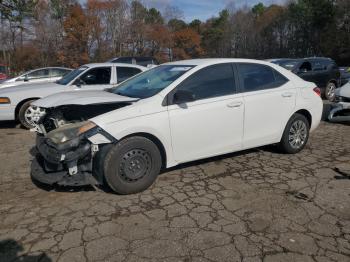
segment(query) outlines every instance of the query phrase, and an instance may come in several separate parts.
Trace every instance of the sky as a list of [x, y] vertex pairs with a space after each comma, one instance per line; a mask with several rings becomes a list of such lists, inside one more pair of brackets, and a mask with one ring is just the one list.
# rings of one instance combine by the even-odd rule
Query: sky
[[184, 18], [187, 22], [191, 21], [195, 19], [199, 19], [203, 21], [214, 16], [217, 16], [219, 12], [225, 8], [229, 3], [233, 3], [236, 8], [239, 8], [246, 5], [248, 6], [252, 6], [260, 2], [264, 3], [266, 5], [273, 3], [282, 3], [286, 0], [143, 0], [142, 2], [149, 7], [155, 7], [161, 10], [168, 5], [176, 6], [181, 9], [184, 13]]
[[[207, 20], [209, 18], [216, 16], [229, 4], [233, 4], [237, 8], [245, 6], [252, 6], [260, 2], [264, 3], [265, 5], [269, 5], [273, 3], [283, 3], [288, 0], [141, 0], [142, 3], [149, 8], [151, 7], [155, 7], [160, 10], [163, 11], [167, 5], [175, 6], [181, 9], [185, 13], [183, 18], [187, 23], [195, 19], [199, 19], [203, 21]], [[82, 3], [86, 3], [86, 0], [78, 0]]]

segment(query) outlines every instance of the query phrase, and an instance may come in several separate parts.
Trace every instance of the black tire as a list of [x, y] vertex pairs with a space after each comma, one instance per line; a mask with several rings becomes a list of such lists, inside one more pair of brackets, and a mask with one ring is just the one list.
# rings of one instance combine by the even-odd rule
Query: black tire
[[107, 154], [104, 161], [104, 172], [105, 180], [112, 190], [119, 194], [132, 194], [142, 192], [152, 185], [159, 173], [162, 165], [162, 160], [160, 152], [157, 146], [149, 139], [142, 137], [131, 137], [123, 140], [113, 146]]
[[[285, 153], [290, 154], [295, 154], [303, 150], [308, 141], [309, 138], [310, 124], [306, 117], [303, 115], [296, 113], [291, 117], [286, 126], [281, 140], [279, 144], [280, 149]], [[298, 125], [305, 127], [301, 129], [306, 131], [300, 131], [300, 136], [298, 135], [294, 136], [297, 140], [292, 139], [293, 133], [295, 130], [296, 126], [300, 126]], [[299, 141], [298, 143], [294, 142]], [[300, 139], [300, 140], [297, 139], [300, 138]]]
[[29, 108], [31, 103], [35, 101], [36, 100], [32, 100], [25, 102], [20, 108], [18, 114], [18, 119], [23, 127], [27, 128], [28, 129], [33, 128], [34, 126], [30, 124], [30, 123], [26, 121], [25, 117], [25, 113], [28, 108]]
[[337, 87], [335, 83], [331, 82], [329, 82], [326, 87], [325, 90], [324, 96], [328, 101], [333, 102], [334, 102], [336, 97], [335, 96], [335, 90]]

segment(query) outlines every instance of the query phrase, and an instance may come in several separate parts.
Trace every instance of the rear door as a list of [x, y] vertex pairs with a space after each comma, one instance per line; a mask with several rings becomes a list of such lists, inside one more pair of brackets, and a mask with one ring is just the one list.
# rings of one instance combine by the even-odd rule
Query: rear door
[[243, 148], [251, 148], [268, 144], [279, 142], [285, 127], [295, 107], [296, 97], [296, 90], [293, 83], [274, 69], [266, 65], [251, 63], [238, 63], [240, 81], [243, 93], [245, 107], [244, 120], [244, 129]]
[[327, 86], [328, 82], [331, 78], [330, 72], [331, 71], [327, 70], [328, 66], [329, 63], [325, 61], [319, 60], [313, 60], [312, 62], [312, 66], [314, 77], [314, 81], [313, 81], [317, 86], [321, 88], [325, 88]]
[[315, 82], [314, 73], [312, 69], [312, 65], [310, 61], [304, 61], [299, 67], [297, 70], [297, 75], [306, 81], [313, 82]]
[[194, 94], [195, 100], [184, 104], [172, 104], [168, 105], [169, 120], [171, 132], [173, 149], [176, 160], [181, 163], [234, 151], [240, 150], [242, 146], [243, 126], [243, 117], [244, 107], [242, 94], [237, 93], [237, 81], [234, 76], [232, 64], [219, 64], [204, 68], [190, 76], [178, 86], [175, 90], [184, 90]]

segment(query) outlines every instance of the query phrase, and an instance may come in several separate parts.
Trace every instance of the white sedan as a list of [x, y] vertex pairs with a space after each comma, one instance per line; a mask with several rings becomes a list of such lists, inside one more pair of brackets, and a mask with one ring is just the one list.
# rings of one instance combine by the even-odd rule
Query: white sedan
[[66, 91], [100, 90], [112, 87], [139, 73], [147, 70], [146, 67], [135, 65], [111, 63], [97, 63], [95, 64], [87, 64], [67, 74], [62, 78], [52, 83], [36, 83], [9, 87], [0, 89], [0, 121], [11, 120], [19, 120], [22, 125], [27, 128], [33, 127], [33, 123], [37, 118], [41, 116], [42, 112], [37, 108], [30, 106], [32, 102], [43, 97], [54, 94]]
[[310, 131], [314, 131], [320, 122], [323, 106], [320, 96], [320, 91], [313, 83], [307, 82], [282, 67], [267, 62], [243, 59], [205, 59], [181, 61], [165, 64], [138, 75], [110, 90], [103, 92], [80, 92], [78, 99], [75, 93], [58, 94], [37, 101], [33, 104], [46, 112], [37, 124], [38, 136], [37, 135], [38, 160], [34, 160], [32, 166], [32, 178], [48, 184], [70, 185], [101, 184], [104, 180], [116, 192], [122, 194], [136, 193], [147, 189], [155, 180], [162, 169], [172, 167], [182, 163], [270, 144], [278, 144], [284, 152], [294, 154], [302, 150], [307, 143]]
[[20, 86], [26, 84], [30, 84], [45, 83], [54, 82], [58, 80], [68, 73], [72, 71], [73, 69], [61, 67], [45, 67], [47, 68], [42, 68], [36, 69], [26, 72], [23, 74], [13, 78], [7, 79], [0, 83], [0, 89], [15, 86]]

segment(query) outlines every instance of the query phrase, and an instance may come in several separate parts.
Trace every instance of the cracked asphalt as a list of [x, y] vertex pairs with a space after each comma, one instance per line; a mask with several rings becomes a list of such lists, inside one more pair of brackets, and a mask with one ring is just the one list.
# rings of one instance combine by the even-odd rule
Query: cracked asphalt
[[151, 189], [138, 195], [121, 196], [106, 192], [83, 188], [72, 192], [63, 189], [45, 188], [34, 185], [29, 176], [31, 156], [29, 152], [34, 143], [34, 135], [24, 130], [4, 127], [0, 129], [0, 255], [0, 262], [11, 261], [185, 261], [252, 261], [318, 261], [350, 261], [350, 170], [350, 125], [323, 123], [311, 136], [308, 146], [302, 153], [295, 155], [282, 155], [271, 146], [192, 163], [170, 170], [161, 175]]

